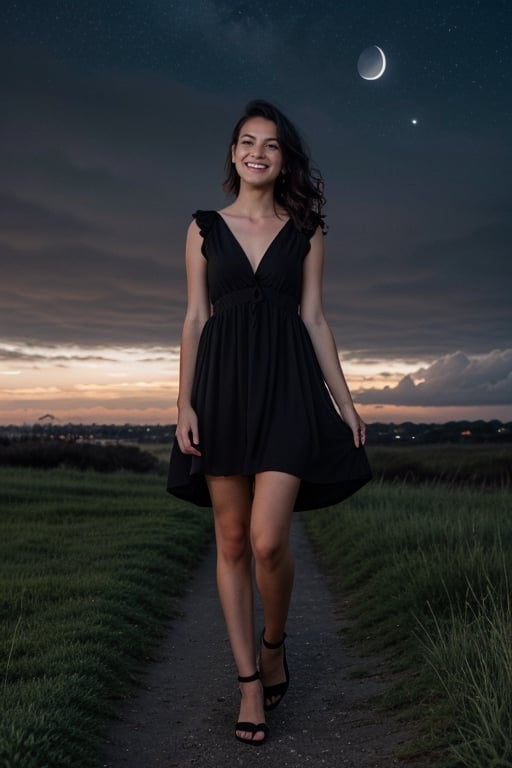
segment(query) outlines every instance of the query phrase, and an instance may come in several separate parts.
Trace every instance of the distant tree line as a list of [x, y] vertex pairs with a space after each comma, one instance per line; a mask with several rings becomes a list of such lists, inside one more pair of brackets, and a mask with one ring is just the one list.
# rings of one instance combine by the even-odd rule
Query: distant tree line
[[[368, 445], [374, 477], [389, 482], [404, 481], [412, 484], [434, 481], [479, 487], [511, 487], [512, 445], [510, 424], [483, 422], [452, 422], [442, 425], [433, 424], [427, 425], [408, 423], [399, 425], [385, 424], [370, 424], [368, 430]], [[157, 458], [165, 453], [156, 446], [147, 450], [131, 441], [124, 442], [108, 437], [109, 431], [104, 427], [101, 438], [86, 435], [78, 428], [76, 432], [70, 430], [67, 434], [54, 429], [32, 432], [27, 429], [8, 434], [0, 430], [0, 465], [40, 469], [67, 468], [105, 472], [122, 471], [165, 475], [168, 462]], [[169, 444], [173, 427], [167, 427], [165, 445]]]
[[[498, 420], [486, 421], [451, 421], [443, 424], [406, 422], [398, 424], [375, 422], [368, 425], [368, 442], [372, 444], [409, 443], [425, 444], [440, 443], [501, 443], [512, 442], [512, 422], [505, 423]], [[63, 424], [42, 422], [34, 425], [14, 426], [0, 426], [0, 439], [17, 440], [51, 441], [56, 440], [62, 441], [91, 443], [102, 442], [146, 444], [165, 444], [170, 445], [174, 437], [175, 425], [136, 425], [94, 424], [90, 425], [76, 424]]]
[[120, 444], [106, 445], [73, 441], [21, 439], [10, 439], [3, 437], [0, 441], [0, 465], [41, 469], [50, 469], [59, 467], [106, 472], [128, 471], [138, 473], [160, 472], [162, 468], [158, 459], [150, 453], [142, 450], [137, 446]]
[[373, 423], [369, 424], [367, 430], [367, 439], [369, 444], [430, 444], [443, 443], [466, 444], [497, 443], [507, 443], [512, 442], [512, 422], [504, 423], [497, 420], [487, 421], [480, 420], [476, 421], [452, 421], [442, 424], [429, 423], [431, 424], [406, 422], [399, 424]]

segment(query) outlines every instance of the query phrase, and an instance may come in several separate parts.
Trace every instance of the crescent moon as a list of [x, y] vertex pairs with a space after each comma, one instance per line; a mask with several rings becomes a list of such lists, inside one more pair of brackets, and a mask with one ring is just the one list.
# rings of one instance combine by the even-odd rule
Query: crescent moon
[[[386, 68], [386, 57], [384, 52], [379, 46], [375, 45], [370, 48], [374, 49], [379, 53], [380, 59], [380, 67], [379, 71], [374, 74], [370, 75], [364, 74], [359, 70], [359, 74], [363, 79], [371, 81], [379, 79], [383, 74]], [[365, 54], [372, 49], [368, 48], [361, 55], [360, 60]]]
[[375, 46], [375, 47], [379, 52], [381, 56], [382, 60], [381, 65], [381, 69], [378, 74], [377, 74], [373, 77], [369, 78], [367, 78], [372, 80], [380, 78], [384, 72], [385, 71], [387, 62], [386, 61], [386, 57], [384, 52], [379, 46]]

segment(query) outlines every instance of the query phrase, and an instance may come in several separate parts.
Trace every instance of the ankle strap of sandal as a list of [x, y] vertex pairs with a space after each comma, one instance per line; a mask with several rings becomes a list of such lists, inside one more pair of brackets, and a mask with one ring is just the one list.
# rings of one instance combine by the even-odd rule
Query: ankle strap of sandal
[[261, 678], [258, 671], [256, 671], [253, 675], [247, 676], [238, 676], [238, 682], [243, 683], [248, 683], [253, 682]]
[[271, 643], [266, 641], [264, 635], [265, 629], [262, 630], [261, 640], [266, 649], [275, 650], [281, 648], [284, 643], [287, 636], [286, 631], [283, 635], [282, 640], [277, 643]]

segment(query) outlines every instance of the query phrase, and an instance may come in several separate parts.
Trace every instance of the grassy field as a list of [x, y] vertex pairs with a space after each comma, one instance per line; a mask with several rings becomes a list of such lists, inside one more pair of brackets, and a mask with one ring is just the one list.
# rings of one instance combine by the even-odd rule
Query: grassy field
[[0, 649], [2, 691], [0, 709], [0, 765], [4, 768], [78, 768], [94, 766], [98, 737], [115, 701], [147, 659], [163, 628], [163, 619], [172, 616], [174, 600], [183, 590], [212, 533], [210, 513], [187, 507], [164, 494], [162, 477], [136, 475], [128, 473], [102, 474], [64, 470], [44, 471], [0, 468]]
[[[339, 508], [303, 515], [309, 533], [332, 576], [334, 589], [349, 603], [354, 622], [350, 632], [359, 650], [383, 654], [393, 682], [382, 702], [421, 724], [415, 741], [403, 753], [426, 760], [424, 764], [465, 768], [512, 768], [512, 624], [510, 598], [512, 558], [512, 498], [509, 469], [512, 464], [512, 446], [436, 446], [370, 448], [376, 481]], [[163, 476], [54, 469], [46, 470], [0, 468], [0, 654], [2, 694], [0, 708], [0, 767], [5, 768], [94, 768], [98, 739], [119, 697], [147, 661], [163, 627], [212, 534], [210, 513], [180, 503], [165, 494]], [[154, 450], [161, 461], [169, 455], [167, 446]]]
[[470, 486], [476, 489], [495, 487], [511, 488], [512, 482], [512, 443], [499, 445], [495, 444], [461, 444], [439, 443], [441, 444], [406, 446], [398, 444], [389, 446], [369, 445], [368, 452], [375, 477], [389, 481], [404, 481], [408, 483], [415, 483], [428, 481], [448, 483], [458, 486]]
[[339, 508], [303, 515], [306, 527], [333, 579], [334, 588], [348, 603], [354, 620], [350, 634], [365, 653], [382, 653], [395, 681], [381, 703], [387, 707], [395, 707], [419, 725], [415, 742], [404, 749], [404, 756], [423, 758], [428, 765], [474, 768], [510, 768], [512, 764], [512, 614], [510, 600], [510, 582], [512, 574], [512, 493], [504, 487], [482, 491], [439, 483], [421, 485], [375, 482]]

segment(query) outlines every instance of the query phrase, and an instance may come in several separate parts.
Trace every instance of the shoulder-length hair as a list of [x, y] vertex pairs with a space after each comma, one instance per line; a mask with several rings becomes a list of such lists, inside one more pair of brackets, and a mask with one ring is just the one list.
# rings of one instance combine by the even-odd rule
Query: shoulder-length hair
[[319, 226], [326, 231], [322, 209], [326, 201], [323, 193], [324, 183], [319, 171], [312, 167], [309, 152], [301, 136], [290, 120], [275, 106], [263, 100], [255, 100], [248, 103], [242, 116], [234, 127], [225, 163], [226, 175], [222, 187], [227, 194], [237, 196], [240, 189], [240, 178], [232, 161], [231, 148], [238, 143], [242, 127], [252, 117], [261, 117], [275, 123], [277, 131], [277, 136], [282, 153], [285, 173], [281, 173], [274, 186], [274, 202], [282, 206], [287, 212], [297, 228], [303, 231], [314, 231]]

